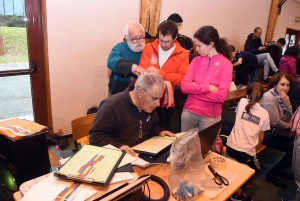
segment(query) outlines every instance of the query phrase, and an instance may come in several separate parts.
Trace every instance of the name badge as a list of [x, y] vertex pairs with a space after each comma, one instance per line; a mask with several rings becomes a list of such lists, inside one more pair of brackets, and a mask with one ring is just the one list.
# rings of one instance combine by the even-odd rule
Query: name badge
[[260, 118], [254, 115], [246, 113], [247, 112], [243, 112], [241, 119], [243, 119], [250, 122], [255, 124], [258, 125], [260, 121]]

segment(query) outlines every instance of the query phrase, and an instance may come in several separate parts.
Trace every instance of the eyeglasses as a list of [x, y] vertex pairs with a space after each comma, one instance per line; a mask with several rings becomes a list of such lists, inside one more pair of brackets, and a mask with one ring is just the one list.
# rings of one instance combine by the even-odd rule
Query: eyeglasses
[[139, 120], [139, 131], [138, 129], [139, 138], [142, 138], [143, 136], [142, 126], [142, 122], [143, 121]]
[[130, 39], [132, 43], [137, 43], [139, 40], [139, 42], [143, 42], [145, 39], [145, 37], [141, 37], [137, 38], [130, 38]]
[[160, 39], [159, 38], [159, 42], [160, 44], [164, 44], [168, 45], [172, 44], [173, 40], [165, 41], [164, 41]]

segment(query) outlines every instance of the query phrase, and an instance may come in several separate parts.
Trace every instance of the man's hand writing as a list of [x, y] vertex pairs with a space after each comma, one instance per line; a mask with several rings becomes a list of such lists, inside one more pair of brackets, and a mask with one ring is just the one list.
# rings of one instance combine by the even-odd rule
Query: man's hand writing
[[134, 156], [137, 154], [133, 151], [133, 149], [126, 145], [122, 145], [120, 148], [120, 150], [122, 150], [127, 151], [125, 152], [131, 155]]
[[176, 135], [169, 131], [163, 131], [159, 133], [159, 136], [163, 137], [166, 136], [172, 137], [176, 137]]

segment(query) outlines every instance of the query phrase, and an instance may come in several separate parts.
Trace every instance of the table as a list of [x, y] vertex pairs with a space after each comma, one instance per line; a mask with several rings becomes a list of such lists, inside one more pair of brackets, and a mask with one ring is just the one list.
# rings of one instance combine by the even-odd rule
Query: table
[[[238, 175], [238, 176], [233, 183], [228, 186], [225, 190], [215, 198], [210, 200], [206, 196], [202, 195], [196, 201], [219, 201], [226, 200], [238, 189], [251, 177], [254, 175], [255, 171], [246, 165], [239, 163], [227, 158], [227, 162], [226, 171], [234, 173]], [[160, 177], [169, 185], [168, 179], [169, 175], [169, 164], [161, 164], [159, 165], [153, 165], [146, 168], [142, 168], [140, 167], [134, 166], [135, 173], [139, 176], [146, 174], [152, 174]], [[163, 192], [162, 188], [153, 182], [149, 182], [149, 185], [151, 193], [151, 198], [157, 199], [163, 196]], [[14, 194], [15, 201], [19, 201], [21, 199], [21, 195], [20, 190]], [[210, 153], [204, 160], [205, 163], [208, 163], [213, 155], [216, 155], [216, 153]], [[171, 195], [169, 199], [171, 201], [175, 201], [175, 197], [174, 199]]]
[[18, 188], [23, 183], [34, 178], [44, 175], [50, 172], [50, 162], [49, 158], [47, 145], [46, 140], [46, 136], [48, 132], [47, 130], [45, 131], [39, 132], [30, 136], [22, 138], [18, 140], [14, 141], [8, 138], [3, 135], [0, 135], [0, 154], [4, 160], [4, 163], [9, 164], [8, 167], [10, 167], [9, 171], [14, 175], [15, 182]]
[[240, 89], [233, 91], [229, 91], [227, 96], [225, 100], [225, 102], [229, 102], [233, 101], [238, 100], [246, 96], [246, 88], [242, 88], [244, 89]]
[[[230, 102], [234, 101], [239, 100], [242, 98], [246, 97], [246, 88], [242, 88], [244, 89], [238, 89], [234, 91], [229, 91], [227, 96], [224, 102]], [[264, 92], [268, 91], [267, 85], [262, 86], [264, 87]]]

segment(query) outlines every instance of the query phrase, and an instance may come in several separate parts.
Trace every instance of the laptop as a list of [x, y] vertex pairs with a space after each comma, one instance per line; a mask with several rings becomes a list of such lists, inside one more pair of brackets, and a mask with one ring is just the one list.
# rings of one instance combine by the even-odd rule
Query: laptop
[[[204, 158], [208, 154], [211, 149], [212, 146], [215, 141], [216, 138], [220, 131], [222, 126], [223, 120], [220, 121], [203, 130], [199, 132], [198, 133], [200, 139], [201, 147], [201, 151]], [[166, 149], [165, 149], [156, 155], [155, 156], [146, 154], [143, 153], [139, 154], [139, 158], [141, 158], [146, 161], [150, 163], [168, 163], [168, 161], [167, 160], [170, 154], [170, 151], [171, 145]]]

